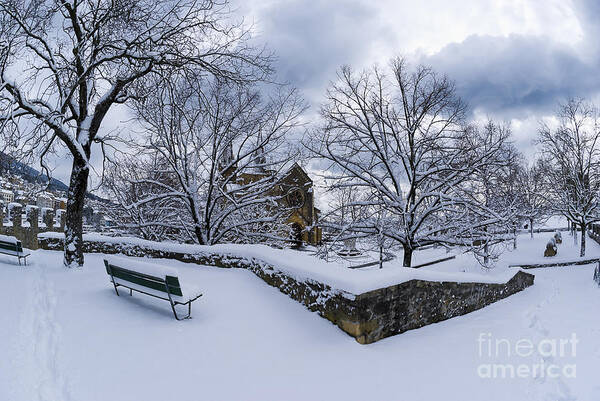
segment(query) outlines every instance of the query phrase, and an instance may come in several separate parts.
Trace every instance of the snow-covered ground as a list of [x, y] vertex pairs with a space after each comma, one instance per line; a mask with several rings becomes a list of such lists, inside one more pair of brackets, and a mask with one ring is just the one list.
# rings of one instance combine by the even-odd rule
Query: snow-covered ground
[[[0, 356], [0, 400], [22, 401], [43, 400], [309, 400], [548, 400], [600, 400], [598, 369], [600, 365], [600, 289], [592, 282], [593, 266], [585, 266], [530, 270], [535, 276], [535, 286], [473, 313], [391, 337], [369, 345], [361, 345], [326, 320], [271, 287], [246, 270], [205, 267], [164, 260], [152, 261], [178, 270], [181, 279], [202, 288], [205, 295], [194, 305], [193, 320], [176, 322], [166, 302], [140, 295], [116, 297], [104, 269], [101, 255], [87, 255], [84, 269], [72, 271], [63, 269], [59, 252], [35, 251], [27, 268], [21, 268], [10, 257], [0, 257]], [[538, 346], [569, 339], [575, 334], [577, 341], [574, 357], [571, 343], [565, 342], [564, 354], [543, 351], [546, 366], [559, 377], [484, 378], [488, 364], [534, 367], [542, 358], [536, 349], [528, 357], [515, 349], [519, 340]], [[520, 236], [518, 251], [505, 254], [495, 269], [504, 270], [512, 259], [538, 256], [550, 234], [538, 234], [535, 241]], [[577, 254], [570, 237], [564, 233], [565, 243], [559, 247], [559, 255]], [[589, 240], [588, 256], [600, 256], [600, 246]], [[455, 269], [454, 262], [438, 265], [438, 270]], [[501, 341], [497, 354], [494, 341]]]
[[[445, 269], [402, 269], [401, 255], [394, 260], [385, 264], [383, 270], [376, 266], [351, 270], [346, 263], [337, 259], [328, 261], [317, 258], [313, 254], [290, 249], [276, 249], [265, 245], [219, 244], [210, 246], [190, 244], [180, 244], [164, 242], [155, 242], [129, 237], [110, 237], [97, 234], [84, 234], [83, 240], [136, 248], [158, 250], [203, 256], [211, 254], [228, 255], [236, 258], [255, 259], [270, 264], [279, 270], [301, 281], [309, 279], [324, 283], [335, 289], [352, 294], [358, 294], [416, 279], [435, 281], [475, 282], [494, 283], [506, 283], [516, 272], [500, 269], [481, 269], [479, 263], [472, 257], [467, 257], [459, 251], [454, 252], [460, 255], [459, 262], [448, 262]], [[415, 265], [449, 255], [443, 248], [429, 248], [422, 251], [415, 252], [414, 257]], [[58, 238], [64, 237], [63, 233], [49, 232], [39, 236]]]

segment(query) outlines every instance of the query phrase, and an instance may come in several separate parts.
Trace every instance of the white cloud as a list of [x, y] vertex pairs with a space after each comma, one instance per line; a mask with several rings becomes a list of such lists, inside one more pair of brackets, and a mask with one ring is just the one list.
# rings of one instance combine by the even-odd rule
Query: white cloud
[[[265, 42], [280, 56], [277, 65], [281, 78], [299, 87], [314, 106], [309, 117], [315, 117], [316, 107], [322, 101], [325, 89], [340, 65], [348, 63], [358, 68], [366, 67], [375, 62], [386, 63], [390, 57], [401, 54], [411, 55], [417, 60], [424, 56], [432, 61], [441, 53], [447, 58], [453, 49], [466, 52], [447, 63], [442, 59], [434, 67], [458, 68], [466, 78], [457, 85], [467, 85], [473, 98], [484, 102], [495, 96], [486, 106], [474, 105], [475, 117], [488, 116], [511, 122], [517, 146], [527, 152], [534, 151], [530, 141], [536, 136], [539, 119], [548, 118], [553, 110], [542, 109], [548, 105], [540, 100], [579, 93], [580, 88], [594, 87], [594, 81], [582, 78], [580, 86], [568, 86], [564, 81], [594, 71], [597, 52], [592, 51], [597, 45], [589, 30], [595, 27], [595, 15], [586, 15], [586, 8], [595, 6], [585, 0], [430, 0], [426, 1], [364, 0], [232, 0], [231, 5], [239, 16], [244, 16], [247, 23], [253, 23], [258, 42]], [[540, 52], [549, 62], [536, 68], [518, 70], [513, 64], [502, 69], [502, 61], [513, 63], [521, 57], [515, 43], [534, 38], [521, 48], [530, 54], [541, 43], [548, 42], [552, 45]], [[126, 127], [127, 113], [121, 110], [112, 114], [103, 127], [104, 132], [119, 126]], [[496, 53], [491, 64], [485, 64], [487, 39], [494, 45], [511, 47]], [[489, 86], [486, 92], [479, 79], [486, 76], [474, 68], [475, 61], [481, 62], [479, 70], [488, 71]], [[56, 172], [58, 177], [65, 179], [70, 166], [64, 158]], [[559, 72], [578, 59], [584, 64], [570, 74]], [[535, 109], [515, 101], [513, 110], [501, 109], [515, 100], [543, 105]], [[554, 62], [556, 48], [562, 52], [562, 62]], [[534, 55], [525, 59], [528, 64], [535, 63]], [[470, 46], [457, 47], [471, 38]], [[573, 88], [578, 93], [567, 93]], [[490, 68], [496, 72], [489, 75]]]
[[[329, 14], [322, 14], [322, 1], [308, 2], [300, 0], [275, 1], [271, 0], [234, 0], [233, 5], [239, 7], [238, 12], [256, 24], [256, 31], [269, 34], [278, 34], [265, 28], [286, 14], [283, 10], [290, 10], [307, 15], [307, 21], [316, 23], [307, 25], [307, 29], [313, 29], [318, 21], [320, 32], [329, 33], [338, 23], [339, 15], [346, 15], [345, 36], [353, 38], [358, 49], [367, 43], [370, 55], [367, 60], [378, 58], [386, 60], [390, 53], [409, 52], [435, 53], [450, 43], [460, 42], [472, 35], [508, 36], [512, 34], [543, 36], [560, 43], [575, 45], [582, 40], [584, 33], [571, 0], [552, 0], [542, 1], [520, 0], [452, 0], [405, 1], [389, 0], [372, 1], [366, 0], [346, 0], [326, 3], [333, 6], [329, 8]], [[368, 10], [378, 18], [369, 19], [363, 10]], [[380, 32], [390, 32], [382, 36]], [[368, 24], [363, 23], [368, 19]]]

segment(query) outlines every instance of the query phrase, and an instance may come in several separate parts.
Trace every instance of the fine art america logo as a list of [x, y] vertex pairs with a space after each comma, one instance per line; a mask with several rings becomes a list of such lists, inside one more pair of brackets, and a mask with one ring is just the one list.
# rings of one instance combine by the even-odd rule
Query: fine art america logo
[[479, 357], [481, 361], [477, 368], [478, 376], [485, 379], [530, 378], [576, 378], [576, 365], [570, 362], [574, 360], [576, 356], [578, 340], [576, 334], [572, 333], [569, 338], [546, 338], [536, 341], [525, 338], [518, 339], [494, 338], [491, 333], [480, 333], [477, 340]]

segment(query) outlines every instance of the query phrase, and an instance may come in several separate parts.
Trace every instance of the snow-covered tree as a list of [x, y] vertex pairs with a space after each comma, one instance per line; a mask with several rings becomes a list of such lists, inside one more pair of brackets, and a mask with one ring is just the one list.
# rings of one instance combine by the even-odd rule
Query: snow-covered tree
[[123, 229], [126, 233], [135, 235], [148, 240], [159, 241], [167, 239], [180, 240], [179, 232], [173, 229], [174, 221], [180, 222], [182, 205], [171, 200], [159, 198], [154, 202], [142, 202], [153, 192], [157, 192], [161, 190], [160, 184], [167, 185], [171, 184], [170, 177], [164, 173], [166, 169], [165, 163], [160, 159], [159, 155], [149, 155], [143, 158], [136, 155], [124, 155], [118, 158], [118, 163], [110, 163], [105, 172], [103, 183], [103, 188], [111, 202], [106, 204], [102, 204], [102, 213], [111, 218], [119, 229]]
[[136, 198], [120, 200], [122, 208], [129, 211], [163, 209], [170, 219], [157, 214], [158, 219], [143, 222], [148, 226], [167, 227], [180, 235], [180, 239], [209, 245], [224, 241], [251, 242], [261, 239], [287, 239], [289, 228], [285, 221], [294, 205], [287, 205], [286, 201], [290, 188], [284, 188], [280, 183], [292, 157], [286, 138], [299, 124], [298, 118], [306, 106], [294, 90], [279, 86], [269, 95], [261, 95], [255, 85], [240, 85], [175, 72], [149, 85], [156, 88], [136, 104], [137, 114], [148, 135], [146, 143], [136, 148], [137, 156], [161, 161], [149, 165], [139, 174], [129, 178], [121, 176], [126, 186], [135, 187], [140, 191]]
[[483, 266], [489, 266], [490, 259], [498, 256], [502, 249], [501, 243], [507, 239], [507, 233], [512, 232], [515, 237], [520, 203], [520, 192], [516, 184], [516, 178], [522, 157], [510, 141], [511, 134], [510, 127], [506, 124], [500, 124], [490, 120], [483, 127], [471, 126], [464, 138], [472, 145], [478, 144], [475, 153], [485, 158], [485, 162], [475, 168], [463, 185], [465, 197], [471, 198], [473, 203], [480, 204], [485, 213], [479, 224], [475, 223], [475, 227], [481, 227], [478, 237], [474, 238], [475, 242], [473, 249], [475, 255], [481, 256]]
[[534, 238], [534, 223], [543, 222], [550, 215], [551, 211], [550, 193], [545, 181], [545, 175], [542, 161], [538, 159], [529, 166], [523, 166], [519, 171], [517, 178], [517, 184], [521, 194], [519, 214], [524, 220], [528, 222], [531, 238]]
[[326, 212], [320, 216], [320, 225], [327, 229], [328, 241], [334, 243], [341, 241], [351, 240], [371, 235], [368, 233], [362, 234], [357, 231], [355, 226], [356, 222], [362, 220], [370, 213], [368, 205], [368, 194], [356, 190], [351, 186], [343, 185], [338, 179], [332, 180], [324, 179], [324, 185], [328, 202], [326, 208]]
[[403, 266], [410, 266], [414, 249], [434, 243], [451, 244], [468, 242], [485, 214], [479, 205], [463, 193], [465, 181], [499, 149], [500, 143], [493, 144], [484, 152], [478, 152], [479, 143], [465, 140], [463, 124], [466, 106], [456, 95], [453, 82], [424, 65], [411, 70], [404, 59], [394, 59], [387, 75], [377, 67], [358, 73], [344, 66], [327, 92], [327, 100], [321, 111], [324, 122], [322, 129], [315, 131], [306, 144], [315, 156], [330, 162], [328, 170], [335, 187], [352, 189], [365, 194], [353, 204], [369, 211], [352, 223], [352, 229], [359, 233], [384, 236], [401, 244], [404, 250]]
[[600, 221], [600, 128], [597, 108], [592, 104], [582, 99], [571, 99], [560, 105], [559, 110], [556, 116], [559, 122], [556, 128], [544, 123], [540, 126], [538, 141], [542, 151], [546, 184], [549, 191], [552, 196], [553, 206], [556, 211], [564, 216], [576, 227], [581, 228], [581, 239], [580, 256], [585, 256], [586, 246], [586, 231], [590, 224]]
[[0, 7], [0, 121], [10, 124], [11, 131], [18, 137], [20, 148], [27, 148], [41, 156], [44, 165], [44, 156], [57, 149], [66, 150], [72, 159], [72, 170], [69, 185], [65, 234], [65, 266], [83, 265], [82, 240], [82, 214], [90, 170], [90, 161], [95, 143], [103, 149], [111, 137], [101, 129], [110, 110], [137, 97], [134, 84], [155, 73], [177, 67], [192, 66], [221, 78], [241, 82], [254, 80], [268, 71], [268, 56], [248, 45], [248, 32], [239, 25], [230, 25], [227, 21], [227, 1], [205, 0], [2, 0]]

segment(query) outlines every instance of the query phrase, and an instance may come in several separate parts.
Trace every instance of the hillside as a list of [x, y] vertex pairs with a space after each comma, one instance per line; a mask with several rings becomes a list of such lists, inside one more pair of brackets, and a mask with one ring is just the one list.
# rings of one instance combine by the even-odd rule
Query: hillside
[[[38, 170], [26, 164], [3, 152], [0, 152], [0, 176], [12, 175], [20, 177], [27, 182], [32, 184], [47, 185], [49, 177]], [[62, 192], [66, 193], [68, 190], [68, 185], [56, 178], [50, 177], [48, 189], [51, 192]], [[86, 196], [90, 199], [98, 201], [107, 201], [105, 199], [88, 192]]]
[[[28, 165], [17, 160], [11, 156], [0, 151], [0, 174], [5, 175], [7, 174], [19, 176], [29, 183], [46, 184], [48, 183], [48, 176]], [[54, 178], [50, 178], [50, 182], [49, 189], [52, 191], [60, 191], [65, 192], [68, 190], [68, 186], [60, 180]]]

